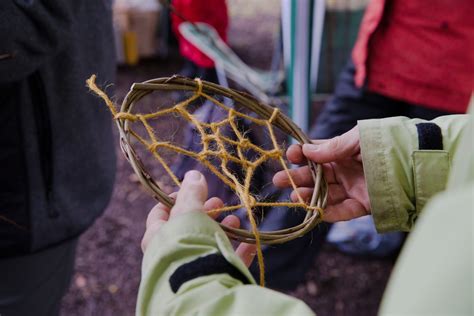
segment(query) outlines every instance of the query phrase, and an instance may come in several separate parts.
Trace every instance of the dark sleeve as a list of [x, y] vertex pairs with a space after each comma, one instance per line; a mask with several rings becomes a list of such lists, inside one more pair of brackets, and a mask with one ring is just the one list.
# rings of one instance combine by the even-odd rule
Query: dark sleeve
[[83, 0], [0, 0], [0, 83], [17, 81], [27, 76], [36, 70], [50, 58], [55, 56], [72, 38], [72, 29], [75, 22], [75, 14], [80, 8]]

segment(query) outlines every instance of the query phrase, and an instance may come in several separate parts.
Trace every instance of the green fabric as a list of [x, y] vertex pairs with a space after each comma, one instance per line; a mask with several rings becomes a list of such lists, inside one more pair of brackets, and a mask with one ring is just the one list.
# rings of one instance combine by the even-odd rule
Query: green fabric
[[473, 229], [474, 185], [472, 181], [464, 185], [462, 189], [443, 193], [431, 200], [417, 222], [416, 227], [410, 234], [398, 259], [385, 292], [380, 311], [380, 315], [473, 315]]
[[[169, 221], [151, 241], [145, 253], [142, 268], [142, 281], [140, 285], [136, 314], [141, 315], [288, 315], [315, 315], [312, 311], [301, 301], [271, 290], [257, 286], [248, 270], [240, 259], [236, 256], [230, 243], [224, 232], [216, 223], [203, 213], [192, 212], [178, 216]], [[181, 265], [197, 258], [218, 252], [222, 254], [228, 261], [247, 276], [252, 285], [242, 286], [242, 283], [226, 274], [219, 274], [196, 278], [183, 284], [175, 295], [172, 291], [169, 284], [169, 279], [173, 272]]]
[[474, 147], [474, 118], [472, 117], [474, 109], [474, 94], [471, 100], [470, 113], [470, 122], [465, 129], [464, 134], [461, 140], [459, 145], [460, 149], [460, 154], [456, 155], [453, 160], [453, 166], [448, 182], [448, 189], [452, 190], [464, 187], [464, 184], [473, 181], [474, 177], [474, 163], [472, 158]]
[[[440, 117], [433, 121], [442, 128], [444, 151], [417, 150], [417, 137], [415, 124], [421, 121], [404, 118], [395, 118], [359, 122], [362, 153], [372, 210], [378, 231], [411, 229], [415, 219], [420, 216], [406, 243], [394, 269], [383, 299], [380, 311], [381, 315], [473, 315], [473, 225], [474, 197], [473, 117], [465, 115], [453, 116]], [[432, 195], [446, 187], [446, 191], [431, 199]]]
[[[451, 115], [438, 118], [432, 121], [441, 127], [443, 138], [443, 151], [418, 151], [418, 136], [416, 124], [427, 121], [416, 119], [410, 119], [403, 117], [396, 117], [379, 120], [366, 120], [358, 122], [360, 137], [361, 150], [373, 217], [377, 228], [379, 232], [396, 231], [396, 230], [409, 231], [412, 227], [426, 201], [445, 187], [449, 170], [449, 160], [458, 155], [463, 155], [463, 151], [457, 151], [461, 134], [468, 120], [467, 115]], [[440, 169], [429, 173], [428, 167], [435, 166]], [[423, 195], [416, 196], [417, 191]], [[439, 167], [436, 163], [442, 163]], [[419, 177], [415, 178], [416, 173]]]
[[[442, 128], [444, 151], [419, 151], [415, 124], [422, 121], [399, 117], [359, 122], [362, 154], [374, 218], [379, 230], [409, 230], [420, 213], [424, 209], [399, 258], [385, 294], [380, 311], [381, 315], [469, 315], [473, 313], [472, 299], [473, 295], [473, 242], [472, 227], [474, 186], [473, 129], [466, 115], [455, 115], [439, 118], [433, 121]], [[248, 270], [234, 253], [231, 244], [220, 227], [203, 213], [186, 213], [167, 222], [150, 243], [144, 257], [136, 314], [141, 315], [313, 315], [312, 311], [301, 301], [256, 285]], [[169, 283], [170, 276], [181, 265], [212, 253], [220, 253], [246, 276], [253, 285], [245, 285], [226, 274], [217, 274], [197, 278], [184, 283], [176, 294], [172, 292]], [[446, 186], [447, 180], [447, 190], [431, 199], [432, 195]], [[464, 135], [460, 142], [462, 131]]]
[[448, 152], [440, 150], [417, 150], [419, 151], [414, 151], [412, 156], [415, 192], [415, 206], [417, 210], [422, 210], [428, 201], [436, 194], [445, 190], [448, 178], [450, 167], [450, 156]]

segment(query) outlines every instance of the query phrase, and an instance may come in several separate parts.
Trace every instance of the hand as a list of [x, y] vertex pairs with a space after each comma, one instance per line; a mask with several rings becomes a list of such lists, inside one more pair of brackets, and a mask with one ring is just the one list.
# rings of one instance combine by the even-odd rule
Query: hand
[[[224, 202], [216, 197], [211, 198], [206, 201], [208, 192], [206, 179], [200, 172], [193, 170], [186, 173], [179, 192], [171, 193], [169, 197], [176, 198], [175, 204], [171, 210], [162, 203], [157, 204], [149, 213], [146, 223], [146, 230], [141, 245], [144, 253], [150, 241], [168, 220], [181, 214], [191, 212], [201, 212], [222, 207]], [[255, 245], [251, 244], [242, 243], [236, 248], [235, 252], [248, 267], [253, 261], [256, 251]], [[230, 227], [237, 228], [241, 225], [238, 217], [234, 215], [228, 215], [222, 220], [222, 224]]]
[[[370, 205], [360, 152], [360, 148], [358, 127], [354, 127], [352, 130], [340, 136], [327, 140], [313, 140], [314, 144], [294, 145], [290, 146], [287, 151], [287, 157], [290, 162], [301, 165], [306, 163], [306, 158], [322, 165], [324, 176], [328, 184], [328, 203], [324, 213], [323, 220], [330, 222], [343, 221], [370, 214]], [[314, 187], [314, 183], [308, 166], [303, 166], [289, 171], [294, 180], [299, 194], [306, 201], [310, 199]], [[285, 171], [280, 171], [273, 177], [273, 182], [278, 188], [292, 187]], [[293, 191], [290, 198], [297, 202], [297, 194]]]

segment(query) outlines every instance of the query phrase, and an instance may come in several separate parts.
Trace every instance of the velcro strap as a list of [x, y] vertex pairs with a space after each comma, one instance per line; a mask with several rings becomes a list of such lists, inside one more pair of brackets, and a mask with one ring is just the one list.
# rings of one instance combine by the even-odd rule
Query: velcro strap
[[416, 125], [418, 133], [419, 150], [443, 150], [443, 143], [442, 132], [440, 127], [434, 123], [420, 123]]
[[220, 254], [213, 254], [202, 257], [200, 257], [179, 267], [171, 276], [169, 280], [170, 285], [173, 292], [176, 293], [183, 284], [195, 278], [216, 274], [227, 274], [245, 284], [250, 284], [249, 280], [243, 273], [230, 263]]
[[445, 151], [429, 150], [422, 150], [413, 152], [413, 166], [415, 190], [416, 206], [417, 212], [421, 211], [429, 199], [439, 192], [445, 190], [448, 178], [450, 166], [450, 160], [449, 153]]
[[443, 150], [443, 140], [441, 128], [433, 122], [416, 124], [418, 134], [419, 150], [413, 153], [414, 182], [415, 186], [416, 208], [417, 212], [420, 212], [431, 197], [437, 193], [445, 189], [450, 167], [450, 162], [449, 153]]

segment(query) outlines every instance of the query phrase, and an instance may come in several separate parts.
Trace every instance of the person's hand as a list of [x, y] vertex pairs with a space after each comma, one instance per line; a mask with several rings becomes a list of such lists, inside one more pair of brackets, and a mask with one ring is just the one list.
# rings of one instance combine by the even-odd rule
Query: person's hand
[[[169, 195], [176, 200], [175, 204], [171, 210], [162, 203], [157, 204], [149, 213], [146, 223], [146, 230], [141, 245], [144, 253], [150, 241], [168, 220], [181, 214], [189, 212], [202, 212], [222, 207], [224, 202], [216, 197], [211, 198], [206, 201], [208, 192], [207, 182], [204, 176], [199, 171], [191, 170], [185, 176], [179, 191]], [[255, 257], [256, 249], [254, 244], [241, 243], [235, 251], [248, 268]], [[234, 215], [228, 215], [222, 220], [222, 224], [230, 227], [237, 228], [241, 225], [238, 217]]]
[[[287, 151], [287, 157], [290, 162], [301, 165], [306, 163], [306, 159], [322, 164], [324, 176], [328, 184], [328, 203], [324, 213], [323, 221], [334, 222], [348, 220], [365, 215], [370, 214], [370, 205], [360, 152], [359, 133], [355, 126], [352, 130], [340, 136], [327, 140], [313, 140], [314, 144], [294, 145], [290, 146]], [[314, 182], [308, 166], [303, 166], [289, 171], [294, 180], [299, 194], [306, 201], [310, 199], [314, 188]], [[283, 188], [292, 186], [285, 171], [281, 171], [275, 174], [273, 181], [276, 186]], [[293, 191], [290, 198], [297, 202], [297, 194]]]

